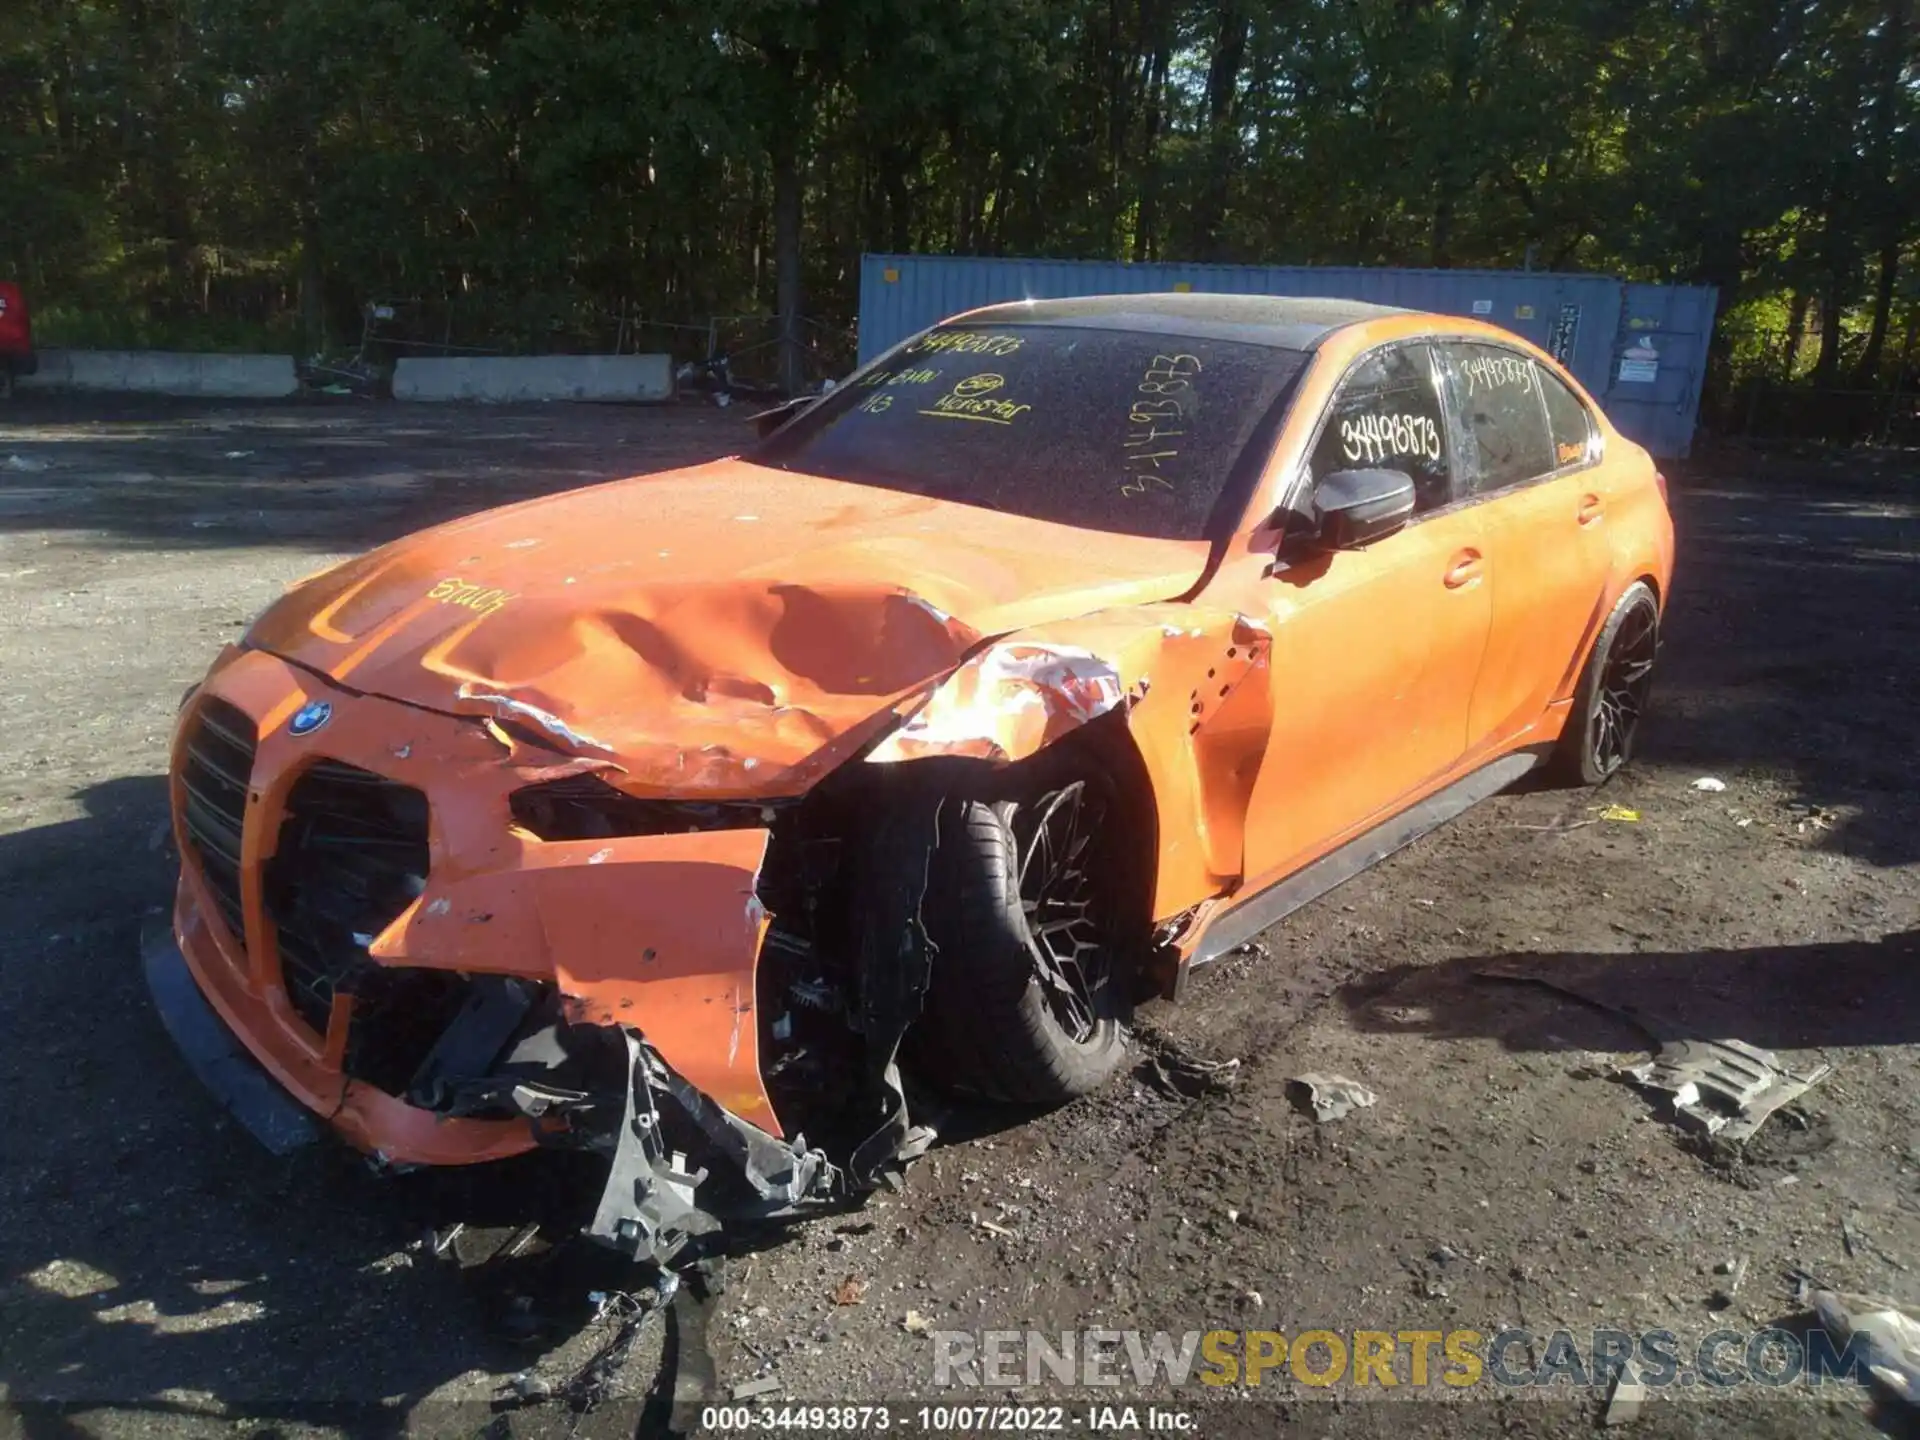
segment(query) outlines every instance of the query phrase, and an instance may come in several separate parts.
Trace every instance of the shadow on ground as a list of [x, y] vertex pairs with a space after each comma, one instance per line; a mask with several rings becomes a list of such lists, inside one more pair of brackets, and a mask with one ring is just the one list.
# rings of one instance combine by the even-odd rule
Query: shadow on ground
[[[1370, 1033], [1423, 1035], [1431, 1039], [1494, 1038], [1511, 1051], [1613, 1051], [1648, 1048], [1647, 1025], [1715, 1039], [1734, 1039], [1776, 1050], [1910, 1045], [1920, 1040], [1920, 931], [1907, 931], [1881, 940], [1673, 953], [1524, 954], [1470, 957], [1433, 965], [1402, 965], [1368, 977], [1341, 992], [1357, 1028]], [[1605, 1004], [1586, 1004], [1544, 986], [1568, 986]], [[1511, 977], [1519, 971], [1546, 984]]]

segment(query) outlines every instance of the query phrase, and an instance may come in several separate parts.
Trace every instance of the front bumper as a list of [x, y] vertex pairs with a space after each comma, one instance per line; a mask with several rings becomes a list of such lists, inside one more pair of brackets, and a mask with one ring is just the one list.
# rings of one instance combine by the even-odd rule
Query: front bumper
[[[302, 778], [325, 764], [346, 765], [426, 795], [428, 864], [419, 895], [364, 943], [364, 966], [512, 981], [555, 1002], [567, 1026], [608, 1027], [640, 1037], [661, 1067], [769, 1140], [782, 1132], [759, 1071], [755, 979], [767, 918], [754, 891], [769, 839], [766, 830], [733, 830], [545, 843], [512, 828], [507, 798], [515, 789], [593, 765], [507, 744], [483, 724], [336, 689], [306, 670], [259, 651], [230, 651], [184, 711], [174, 742], [172, 800], [182, 865], [173, 929], [179, 955], [213, 1011], [278, 1085], [355, 1147], [400, 1165], [447, 1165], [496, 1160], [566, 1136], [564, 1107], [502, 1119], [438, 1112], [352, 1072], [357, 1002], [350, 986], [333, 995], [322, 1024], [290, 994], [268, 876]], [[197, 714], [211, 700], [233, 707], [256, 732], [231, 878], [218, 895], [188, 817], [187, 758]], [[314, 700], [333, 707], [324, 725], [295, 736], [288, 721]]]

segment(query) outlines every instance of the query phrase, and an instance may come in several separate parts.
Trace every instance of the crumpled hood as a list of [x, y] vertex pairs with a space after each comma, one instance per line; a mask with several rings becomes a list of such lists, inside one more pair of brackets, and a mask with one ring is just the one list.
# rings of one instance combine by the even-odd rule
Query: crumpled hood
[[1204, 570], [1208, 546], [1068, 528], [967, 506], [728, 461], [601, 485], [483, 513], [398, 541], [298, 585], [255, 622], [247, 642], [329, 676], [347, 688], [450, 713], [485, 716], [579, 755], [604, 758], [626, 772], [622, 787], [639, 793], [772, 796], [802, 791], [891, 721], [895, 705], [950, 669], [978, 638], [1112, 606], [1172, 598], [1190, 588]]

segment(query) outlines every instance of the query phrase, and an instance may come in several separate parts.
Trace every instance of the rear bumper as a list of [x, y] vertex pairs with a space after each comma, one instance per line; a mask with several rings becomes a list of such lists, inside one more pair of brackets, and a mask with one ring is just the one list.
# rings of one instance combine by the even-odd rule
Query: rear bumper
[[38, 359], [35, 351], [28, 349], [23, 351], [0, 352], [0, 364], [13, 376], [20, 377], [36, 375], [38, 368]]

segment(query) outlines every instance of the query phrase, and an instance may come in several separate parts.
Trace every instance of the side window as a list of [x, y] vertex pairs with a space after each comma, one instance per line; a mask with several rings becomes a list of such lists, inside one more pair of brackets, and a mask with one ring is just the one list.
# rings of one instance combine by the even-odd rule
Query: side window
[[1597, 460], [1598, 432], [1586, 407], [1564, 383], [1548, 371], [1536, 366], [1542, 397], [1545, 403], [1556, 468], [1563, 469], [1591, 463]]
[[1351, 372], [1335, 396], [1309, 466], [1314, 481], [1339, 470], [1378, 468], [1403, 470], [1414, 480], [1417, 514], [1445, 505], [1453, 498], [1452, 467], [1446, 428], [1429, 347], [1414, 344], [1374, 352]]
[[1520, 484], [1556, 469], [1540, 394], [1539, 373], [1530, 357], [1493, 345], [1458, 342], [1439, 347], [1448, 363], [1461, 423], [1462, 475], [1472, 493], [1481, 494]]

